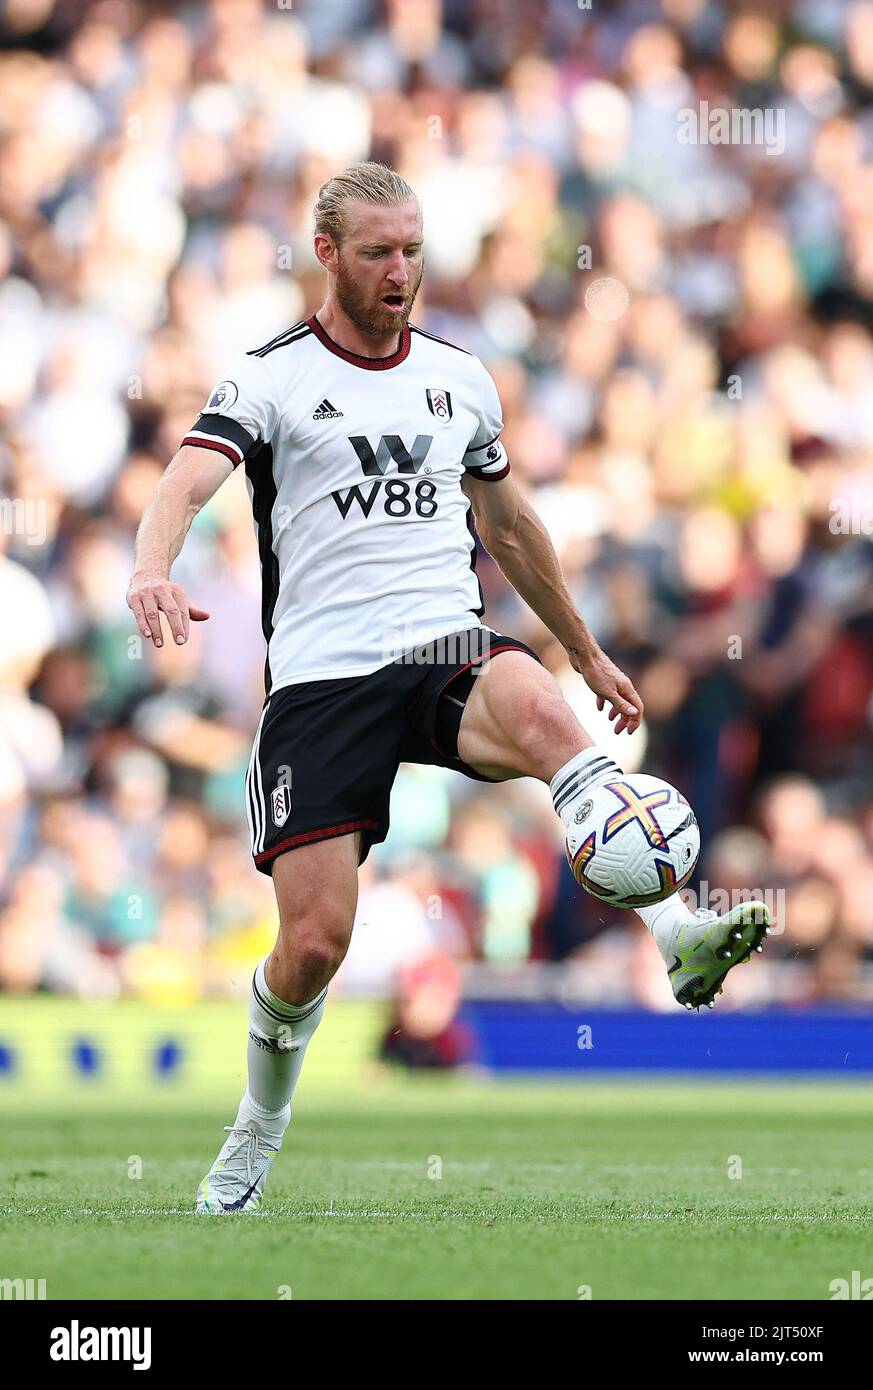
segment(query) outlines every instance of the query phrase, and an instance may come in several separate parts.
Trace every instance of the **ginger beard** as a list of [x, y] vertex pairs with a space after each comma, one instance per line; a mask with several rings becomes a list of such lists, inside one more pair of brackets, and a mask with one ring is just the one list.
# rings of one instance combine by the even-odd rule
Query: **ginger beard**
[[[363, 288], [355, 279], [344, 263], [341, 250], [335, 282], [335, 291], [338, 302], [344, 312], [361, 331], [371, 337], [381, 340], [400, 333], [406, 325], [420, 285], [423, 273], [423, 265], [419, 267], [417, 279], [401, 287], [382, 287], [375, 294]], [[382, 298], [387, 295], [402, 297], [404, 301], [402, 311], [391, 311], [382, 304]]]

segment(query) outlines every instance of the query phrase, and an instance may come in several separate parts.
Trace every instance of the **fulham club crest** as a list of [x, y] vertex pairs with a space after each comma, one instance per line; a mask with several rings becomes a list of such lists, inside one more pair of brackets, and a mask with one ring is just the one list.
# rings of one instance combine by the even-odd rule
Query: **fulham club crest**
[[427, 403], [430, 411], [435, 417], [444, 422], [448, 422], [452, 417], [451, 393], [443, 389], [429, 388], [426, 392]]
[[272, 817], [275, 825], [280, 828], [287, 819], [291, 809], [290, 794], [290, 788], [284, 784], [280, 784], [271, 792], [271, 803]]

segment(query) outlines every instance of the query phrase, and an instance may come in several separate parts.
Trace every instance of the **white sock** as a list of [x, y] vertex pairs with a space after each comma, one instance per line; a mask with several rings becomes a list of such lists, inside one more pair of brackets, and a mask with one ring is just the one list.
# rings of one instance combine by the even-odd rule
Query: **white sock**
[[621, 773], [621, 769], [601, 750], [593, 746], [578, 753], [555, 773], [549, 784], [555, 808], [565, 825], [570, 821], [579, 801], [595, 786]]
[[636, 912], [658, 945], [663, 958], [667, 959], [676, 929], [695, 920], [695, 913], [690, 910], [677, 892], [662, 901], [646, 907], [635, 908]]
[[248, 1086], [240, 1104], [235, 1124], [244, 1125], [255, 1119], [260, 1129], [279, 1141], [291, 1119], [291, 1101], [301, 1071], [306, 1048], [324, 1013], [327, 987], [310, 1003], [298, 1006], [286, 1003], [272, 992], [266, 982], [264, 960], [256, 967], [250, 994], [248, 1060]]

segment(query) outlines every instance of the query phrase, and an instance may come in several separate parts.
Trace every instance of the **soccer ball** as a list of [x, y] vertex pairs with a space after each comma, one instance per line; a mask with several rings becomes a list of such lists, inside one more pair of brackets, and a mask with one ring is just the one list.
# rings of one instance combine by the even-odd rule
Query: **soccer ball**
[[602, 901], [618, 907], [633, 908], [658, 903], [684, 886], [695, 869], [701, 847], [697, 820], [686, 798], [676, 788], [656, 777], [635, 773], [616, 776], [596, 787], [579, 803], [566, 832], [566, 853], [576, 879], [586, 891]]

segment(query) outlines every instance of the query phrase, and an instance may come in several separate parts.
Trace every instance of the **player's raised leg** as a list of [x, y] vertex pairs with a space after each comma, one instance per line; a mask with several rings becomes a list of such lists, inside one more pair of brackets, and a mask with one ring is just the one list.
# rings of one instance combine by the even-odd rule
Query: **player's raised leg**
[[458, 756], [484, 775], [500, 780], [527, 775], [549, 783], [557, 770], [583, 751], [594, 747], [592, 739], [578, 721], [553, 676], [527, 653], [509, 650], [492, 657], [478, 675], [467, 698], [458, 733]]
[[[533, 776], [549, 784], [556, 810], [567, 828], [592, 790], [622, 775], [617, 763], [597, 747], [570, 709], [553, 677], [526, 653], [509, 651], [495, 656], [475, 680], [459, 724], [458, 755], [481, 774], [500, 780], [521, 775]], [[762, 900], [743, 903], [720, 915], [704, 909], [692, 912], [676, 892], [660, 902], [635, 908], [660, 949], [677, 1001], [689, 1009], [712, 1004], [728, 971], [762, 948], [769, 921], [768, 908]]]
[[247, 1087], [227, 1139], [197, 1191], [196, 1211], [206, 1214], [258, 1210], [263, 1189], [291, 1117], [291, 1104], [308, 1044], [323, 1015], [328, 985], [347, 952], [356, 908], [360, 832], [303, 845], [277, 857], [272, 873], [279, 911], [279, 933], [275, 948], [255, 970], [250, 993]]

